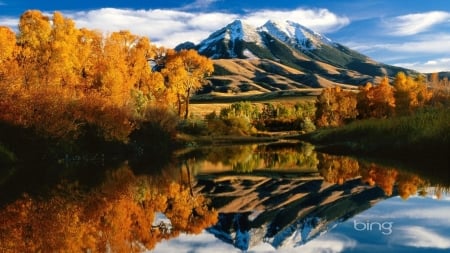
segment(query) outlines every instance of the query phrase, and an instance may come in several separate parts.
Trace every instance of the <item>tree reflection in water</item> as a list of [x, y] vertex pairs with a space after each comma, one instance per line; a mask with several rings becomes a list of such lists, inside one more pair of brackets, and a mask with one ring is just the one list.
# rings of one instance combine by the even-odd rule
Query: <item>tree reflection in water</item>
[[[174, 237], [181, 233], [200, 233], [203, 229], [216, 223], [218, 214], [208, 207], [208, 200], [200, 194], [192, 195], [190, 189], [183, 184], [172, 182], [148, 176], [136, 176], [127, 165], [110, 173], [105, 182], [100, 186], [92, 190], [84, 191], [75, 183], [69, 184], [62, 184], [47, 197], [34, 198], [26, 195], [0, 210], [0, 252], [137, 252], [153, 248], [157, 242]], [[170, 221], [170, 227], [154, 223], [156, 212], [162, 212]]]
[[[195, 168], [198, 173], [205, 174], [218, 173], [216, 172], [227, 173], [247, 174], [261, 171], [303, 173], [318, 172], [323, 178], [323, 180], [330, 183], [341, 184], [349, 180], [359, 178], [363, 182], [371, 186], [377, 186], [381, 188], [387, 196], [398, 194], [404, 199], [419, 192], [423, 193], [432, 184], [427, 180], [422, 178], [418, 175], [408, 171], [387, 166], [383, 166], [373, 163], [360, 161], [356, 159], [346, 156], [339, 156], [316, 152], [313, 146], [307, 143], [281, 143], [254, 145], [241, 145], [221, 147], [205, 149], [200, 152], [195, 153], [195, 164], [190, 165], [191, 168]], [[222, 168], [221, 171], [215, 171], [218, 167]], [[209, 166], [204, 166], [206, 161]]]
[[[218, 212], [209, 207], [213, 204], [221, 213], [225, 207], [228, 213], [240, 213], [255, 209], [263, 212], [255, 222], [279, 214], [279, 220], [274, 219], [270, 222], [276, 225], [287, 223], [290, 212], [297, 214], [309, 203], [314, 215], [323, 213], [327, 217], [346, 217], [350, 214], [342, 205], [359, 193], [364, 194], [364, 189], [371, 193], [376, 185], [383, 190], [385, 196], [398, 195], [405, 199], [417, 193], [424, 195], [432, 187], [433, 194], [439, 196], [444, 191], [448, 191], [448, 184], [437, 185], [412, 172], [356, 160], [350, 157], [330, 155], [316, 152], [312, 145], [297, 143], [277, 143], [258, 145], [247, 145], [207, 148], [184, 153], [172, 162], [178, 165], [159, 170], [157, 175], [136, 175], [127, 164], [109, 173], [103, 183], [89, 190], [75, 183], [64, 182], [47, 194], [27, 195], [13, 202], [3, 205], [0, 210], [0, 252], [138, 252], [152, 248], [163, 239], [170, 239], [182, 233], [197, 233], [218, 223]], [[155, 216], [161, 212], [170, 220], [170, 224], [155, 224]], [[354, 214], [367, 207], [354, 208]], [[333, 206], [333, 208], [321, 208], [319, 204]], [[302, 217], [291, 216], [296, 223]]]

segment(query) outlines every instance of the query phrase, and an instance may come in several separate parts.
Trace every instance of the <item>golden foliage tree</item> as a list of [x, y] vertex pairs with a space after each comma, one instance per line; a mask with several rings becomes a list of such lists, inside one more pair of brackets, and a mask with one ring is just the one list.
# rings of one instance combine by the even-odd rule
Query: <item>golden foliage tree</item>
[[432, 94], [427, 88], [426, 84], [423, 78], [419, 77], [415, 79], [411, 76], [407, 76], [404, 72], [399, 72], [394, 79], [395, 95], [396, 104], [397, 112], [401, 114], [410, 113], [415, 109], [424, 105], [431, 98]]
[[48, 67], [50, 59], [50, 51], [49, 42], [52, 28], [48, 17], [43, 15], [40, 11], [30, 10], [21, 15], [19, 23], [19, 31], [18, 42], [20, 47], [20, 51], [18, 59], [22, 72], [22, 76], [25, 87], [28, 87], [32, 85], [46, 85], [48, 71]]
[[450, 97], [450, 85], [449, 81], [447, 77], [443, 77], [441, 80], [438, 73], [432, 73], [430, 77], [429, 85], [431, 88], [433, 94], [431, 100], [432, 104], [437, 105], [445, 105], [449, 103]]
[[393, 87], [389, 83], [388, 77], [384, 77], [378, 86], [374, 86], [370, 83], [367, 83], [360, 91], [358, 95], [358, 102], [357, 106], [359, 115], [362, 118], [368, 118], [372, 117], [377, 118], [383, 118], [388, 117], [393, 115], [395, 108], [395, 104], [394, 91]]
[[316, 125], [320, 127], [335, 126], [339, 126], [345, 123], [345, 122], [356, 118], [357, 114], [356, 106], [357, 106], [356, 94], [350, 91], [346, 91], [341, 88], [337, 86], [336, 87], [323, 89], [322, 93], [320, 94], [316, 103]]
[[[217, 222], [217, 212], [208, 207], [208, 200], [200, 195], [192, 196], [187, 188], [177, 183], [162, 184], [162, 179], [153, 181], [145, 176], [136, 177], [128, 167], [123, 167], [111, 173], [102, 185], [88, 192], [81, 191], [76, 184], [68, 184], [62, 185], [46, 199], [33, 198], [26, 196], [0, 209], [0, 249], [4, 252], [120, 252], [139, 252], [154, 248], [159, 241], [176, 236], [181, 232], [190, 233], [198, 233]], [[171, 225], [153, 224], [157, 212], [163, 212], [171, 221]]]
[[75, 27], [75, 23], [70, 19], [64, 17], [60, 12], [54, 12], [52, 20], [52, 27], [49, 42], [50, 59], [47, 65], [48, 70], [46, 74], [48, 79], [47, 83], [52, 86], [61, 86], [74, 85], [78, 83], [80, 78], [79, 72], [80, 66], [79, 57], [76, 51], [79, 46], [78, 43], [78, 36], [79, 30]]
[[5, 96], [9, 89], [16, 89], [21, 85], [21, 81], [18, 77], [21, 75], [19, 67], [16, 59], [19, 48], [17, 46], [16, 35], [13, 30], [7, 27], [0, 26], [0, 88], [1, 96]]
[[375, 164], [371, 164], [364, 168], [362, 175], [363, 180], [370, 185], [376, 185], [382, 189], [387, 196], [392, 196], [394, 188], [397, 178], [398, 174], [399, 174], [397, 170], [393, 168], [387, 168], [381, 167]]
[[324, 178], [324, 180], [331, 183], [342, 184], [346, 181], [360, 176], [359, 164], [358, 161], [344, 156], [334, 156], [326, 154], [320, 154], [320, 157], [318, 169], [320, 173]]
[[[213, 64], [208, 58], [201, 56], [194, 50], [186, 50], [179, 52], [158, 48], [151, 44], [149, 39], [132, 34], [128, 31], [113, 32], [107, 35], [84, 28], [79, 30], [73, 21], [56, 11], [51, 18], [36, 10], [30, 10], [21, 15], [17, 36], [10, 28], [0, 27], [0, 90], [1, 120], [17, 126], [43, 130], [49, 137], [80, 136], [77, 132], [92, 129], [100, 135], [109, 139], [126, 140], [138, 123], [146, 122], [146, 110], [152, 106], [165, 107], [171, 110], [176, 107], [181, 117], [183, 107], [185, 118], [189, 113], [189, 96], [204, 84], [204, 78], [213, 71]], [[150, 59], [157, 59], [158, 71], [154, 71], [150, 63]]]
[[184, 50], [177, 52], [170, 50], [167, 53], [165, 67], [162, 71], [168, 80], [168, 87], [176, 94], [178, 111], [178, 112], [181, 117], [183, 102], [185, 107], [184, 118], [187, 118], [189, 113], [189, 100], [191, 93], [200, 88], [204, 85], [204, 78], [213, 72], [213, 64], [211, 60], [206, 57], [200, 55], [194, 50]]

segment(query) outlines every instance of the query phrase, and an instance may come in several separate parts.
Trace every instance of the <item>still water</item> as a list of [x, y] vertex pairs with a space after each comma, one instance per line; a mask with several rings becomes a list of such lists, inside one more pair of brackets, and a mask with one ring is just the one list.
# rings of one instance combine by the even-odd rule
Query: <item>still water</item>
[[1, 174], [0, 189], [1, 204], [0, 213], [0, 252], [243, 252], [447, 252], [450, 248], [450, 201], [448, 171], [439, 175], [427, 168], [409, 170], [407, 166], [388, 166], [344, 156], [335, 156], [317, 152], [311, 144], [294, 142], [279, 142], [270, 144], [222, 146], [180, 150], [165, 162], [153, 158], [143, 162], [129, 161], [119, 162], [101, 170], [102, 160], [96, 167], [76, 165], [62, 161], [57, 167], [33, 173], [33, 169], [11, 169]]

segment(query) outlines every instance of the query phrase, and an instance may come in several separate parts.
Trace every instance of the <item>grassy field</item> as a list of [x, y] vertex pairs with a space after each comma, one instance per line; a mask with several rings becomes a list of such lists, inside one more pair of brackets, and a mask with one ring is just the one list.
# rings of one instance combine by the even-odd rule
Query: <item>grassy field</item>
[[196, 96], [191, 100], [190, 107], [190, 111], [192, 115], [203, 117], [207, 114], [215, 111], [218, 113], [223, 108], [228, 107], [231, 103], [243, 101], [248, 101], [256, 104], [273, 103], [275, 104], [280, 103], [286, 105], [294, 105], [299, 102], [304, 101], [315, 101], [316, 97], [321, 93], [321, 89], [297, 89], [299, 90], [282, 91], [263, 93], [251, 93], [244, 95], [234, 94], [214, 93]]

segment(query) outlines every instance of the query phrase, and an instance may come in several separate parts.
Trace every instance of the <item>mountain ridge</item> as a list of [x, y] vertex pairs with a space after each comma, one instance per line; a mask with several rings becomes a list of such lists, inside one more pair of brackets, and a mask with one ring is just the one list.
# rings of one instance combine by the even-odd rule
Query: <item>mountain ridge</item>
[[369, 82], [377, 83], [384, 75], [392, 78], [400, 71], [410, 74], [417, 74], [416, 71], [378, 62], [298, 23], [290, 21], [275, 21], [269, 20], [259, 27], [255, 27], [240, 20], [236, 20], [212, 33], [198, 44], [184, 43], [176, 47], [177, 50], [193, 48], [214, 61], [215, 71], [209, 79], [209, 85], [199, 93], [246, 93], [250, 92], [259, 93], [306, 88], [319, 88], [335, 86], [341, 86], [347, 88], [356, 88]]

